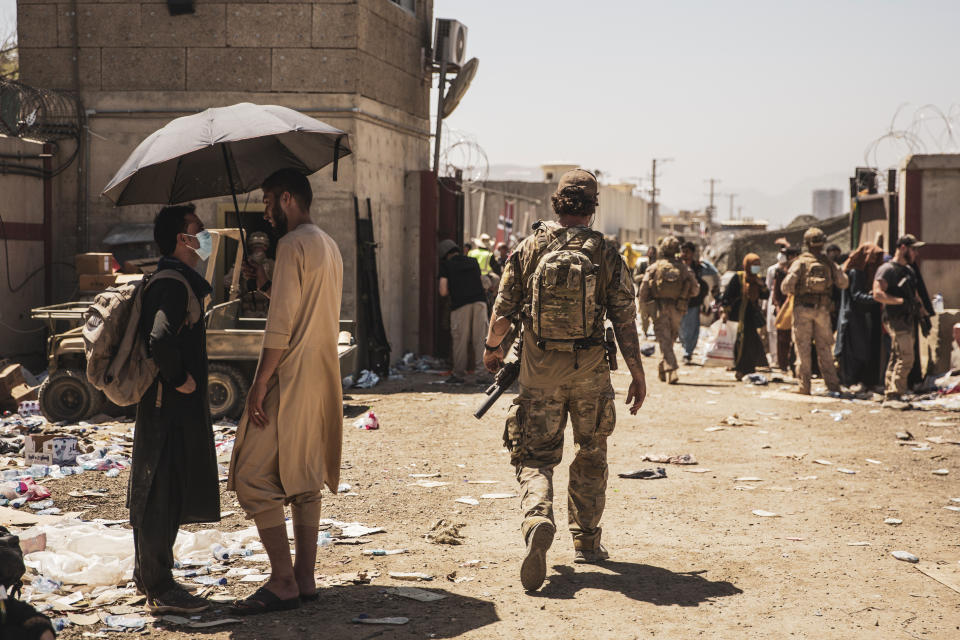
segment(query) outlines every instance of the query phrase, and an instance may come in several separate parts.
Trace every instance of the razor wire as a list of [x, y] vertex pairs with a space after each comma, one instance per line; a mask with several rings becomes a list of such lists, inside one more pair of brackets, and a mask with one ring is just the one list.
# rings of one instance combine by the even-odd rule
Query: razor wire
[[885, 167], [896, 168], [905, 156], [913, 154], [940, 153], [957, 153], [960, 149], [960, 104], [953, 103], [945, 111], [935, 104], [926, 104], [915, 108], [912, 114], [906, 113], [911, 103], [903, 103], [897, 107], [886, 131], [868, 144], [864, 152], [864, 164], [874, 169], [880, 182], [885, 183], [886, 177], [880, 169]]

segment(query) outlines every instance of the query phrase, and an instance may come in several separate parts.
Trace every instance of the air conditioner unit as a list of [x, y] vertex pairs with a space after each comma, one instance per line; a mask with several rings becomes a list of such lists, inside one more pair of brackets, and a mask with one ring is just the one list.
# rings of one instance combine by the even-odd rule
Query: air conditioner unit
[[457, 20], [437, 18], [435, 24], [434, 57], [437, 64], [444, 62], [451, 65], [460, 66], [467, 62], [466, 51], [467, 27]]

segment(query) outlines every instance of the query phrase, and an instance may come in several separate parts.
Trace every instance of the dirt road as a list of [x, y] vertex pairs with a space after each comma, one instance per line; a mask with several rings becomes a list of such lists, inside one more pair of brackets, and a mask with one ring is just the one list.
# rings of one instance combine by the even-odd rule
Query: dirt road
[[[655, 360], [644, 359], [651, 376], [647, 403], [635, 418], [622, 409], [609, 448], [610, 475], [603, 539], [612, 557], [604, 566], [574, 565], [572, 543], [564, 527], [566, 464], [573, 454], [570, 439], [556, 477], [558, 534], [548, 556], [548, 579], [539, 593], [525, 594], [519, 585], [518, 568], [523, 549], [517, 498], [489, 499], [480, 495], [518, 491], [501, 439], [507, 397], [480, 422], [470, 415], [481, 398], [479, 386], [449, 387], [430, 374], [412, 374], [348, 396], [342, 478], [356, 495], [328, 496], [323, 516], [385, 528], [365, 545], [323, 547], [318, 554], [317, 571], [325, 577], [364, 570], [374, 576], [370, 584], [324, 587], [321, 600], [294, 613], [264, 616], [217, 630], [186, 633], [171, 626], [151, 626], [150, 637], [179, 638], [199, 633], [216, 638], [520, 638], [960, 638], [960, 594], [918, 570], [937, 572], [960, 589], [960, 512], [944, 509], [959, 503], [960, 446], [925, 442], [928, 435], [960, 440], [958, 415], [894, 411], [874, 405], [792, 395], [778, 384], [758, 388], [734, 381], [732, 374], [715, 369], [684, 367], [680, 385], [668, 386], [655, 380]], [[439, 518], [464, 524], [462, 545], [434, 545], [422, 537]], [[448, 596], [436, 602], [418, 602], [385, 592], [398, 586], [416, 586]], [[684, 466], [641, 461], [645, 454], [692, 454], [700, 464]], [[370, 406], [383, 425], [378, 431], [359, 431], [350, 426], [355, 415]], [[617, 473], [658, 466], [667, 467], [666, 480], [619, 479]], [[361, 613], [375, 618], [403, 616], [410, 620], [403, 626], [360, 625], [350, 621]], [[416, 584], [389, 578], [388, 572], [424, 572], [436, 578]], [[362, 548], [409, 549], [408, 553], [382, 557], [361, 556]], [[419, 487], [411, 474], [436, 474], [443, 486]], [[116, 502], [103, 512], [121, 512], [123, 475], [114, 481]], [[618, 372], [613, 378], [621, 408], [629, 376]], [[892, 558], [891, 551], [906, 550], [921, 558], [918, 566]], [[255, 587], [232, 581], [223, 592], [244, 595]], [[897, 431], [910, 431], [922, 445], [905, 445], [895, 438]], [[236, 514], [220, 525], [233, 530], [248, 525]], [[97, 627], [71, 627], [62, 637], [74, 638]], [[479, 500], [477, 507], [454, 502], [465, 495]], [[231, 494], [224, 494], [223, 509], [237, 509]], [[71, 485], [50, 483], [56, 498]], [[204, 619], [226, 616], [223, 608]]]

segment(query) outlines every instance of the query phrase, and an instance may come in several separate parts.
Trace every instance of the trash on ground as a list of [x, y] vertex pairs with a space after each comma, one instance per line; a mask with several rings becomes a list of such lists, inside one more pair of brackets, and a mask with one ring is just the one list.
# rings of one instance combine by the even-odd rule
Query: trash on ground
[[361, 551], [362, 555], [379, 556], [384, 556], [402, 554], [408, 552], [408, 549], [368, 549]]
[[945, 506], [944, 509], [953, 511], [958, 512], [960, 512], [960, 507], [956, 506]]
[[467, 483], [470, 484], [495, 484], [499, 482], [500, 481], [494, 480], [468, 480]]
[[115, 629], [132, 630], [138, 630], [143, 628], [147, 624], [147, 619], [134, 615], [113, 615], [104, 617], [103, 621], [107, 626]]
[[757, 373], [753, 373], [746, 375], [743, 379], [750, 384], [758, 386], [765, 386], [769, 384], [769, 380], [763, 374]]
[[421, 473], [409, 474], [409, 477], [416, 479], [421, 479], [441, 477], [441, 475], [438, 471], [434, 473]]
[[695, 469], [683, 469], [684, 472], [691, 473], [700, 474], [710, 472], [711, 470], [707, 468], [699, 468]]
[[933, 579], [956, 592], [960, 593], [960, 572], [956, 568], [945, 565], [941, 565], [928, 562], [924, 562], [918, 564], [915, 568], [922, 573]]
[[813, 463], [822, 465], [826, 465], [829, 466], [833, 464], [832, 462], [822, 459], [816, 459], [812, 461], [814, 462]]
[[682, 465], [694, 465], [699, 464], [692, 454], [686, 453], [688, 454], [666, 455], [645, 455], [641, 457], [641, 461], [647, 461], [657, 463], [662, 463]]
[[883, 522], [884, 524], [893, 525], [898, 525], [902, 524], [903, 521], [901, 519], [889, 517], [890, 518], [886, 518]]
[[895, 437], [899, 440], [913, 440], [914, 436], [908, 431], [903, 432], [897, 432]]
[[762, 478], [750, 476], [742, 477], [735, 478], [735, 482], [758, 482], [762, 481]]
[[439, 519], [424, 536], [428, 540], [436, 544], [461, 545], [465, 537], [459, 531], [466, 526], [465, 523], [453, 523], [445, 519]]
[[164, 622], [192, 628], [209, 628], [242, 622], [236, 618], [227, 618], [205, 621], [193, 620], [179, 616], [173, 615], [165, 615], [161, 618]]
[[456, 571], [454, 571], [449, 574], [447, 574], [446, 579], [456, 584], [472, 581], [475, 578], [471, 576], [464, 576], [458, 577]]
[[371, 388], [377, 385], [381, 378], [373, 372], [365, 369], [361, 371], [359, 376], [353, 386], [359, 388]]
[[432, 581], [434, 577], [432, 575], [420, 572], [389, 572], [388, 576], [393, 579], [407, 581]]
[[707, 432], [714, 432], [719, 431], [726, 430], [726, 427], [720, 426], [714, 426], [705, 428], [706, 433]]
[[854, 474], [858, 473], [858, 471], [840, 467], [835, 470], [838, 472], [846, 474]]
[[941, 468], [931, 471], [935, 475], [941, 475], [941, 476], [949, 474], [949, 470], [945, 468]]
[[775, 454], [775, 457], [785, 458], [792, 459], [797, 461], [801, 461], [807, 454], [804, 452], [800, 453], [787, 453]]
[[891, 551], [891, 555], [895, 558], [899, 560], [911, 563], [919, 563], [919, 558], [915, 555], [906, 551], [899, 550]]
[[753, 514], [760, 517], [779, 517], [779, 514], [773, 512], [757, 509], [752, 511]]
[[367, 614], [362, 614], [359, 616], [355, 617], [351, 620], [353, 623], [364, 624], [370, 624], [374, 625], [378, 624], [389, 625], [403, 625], [409, 623], [409, 618], [403, 617], [397, 617], [375, 618], [367, 617]]
[[433, 488], [445, 486], [451, 484], [448, 482], [437, 481], [431, 480], [425, 480], [421, 479], [416, 482], [407, 486], [417, 486], [425, 488]]
[[865, 461], [871, 464], [873, 464], [877, 465], [882, 464], [882, 462], [878, 460], [866, 458]]
[[851, 542], [847, 543], [847, 546], [870, 546], [871, 543], [864, 541], [854, 541], [856, 542]]
[[355, 428], [362, 430], [375, 430], [379, 429], [380, 425], [378, 418], [372, 410], [356, 419], [353, 424]]
[[455, 502], [468, 505], [475, 506], [479, 505], [479, 501], [473, 497], [465, 496], [456, 499]]
[[413, 587], [391, 587], [384, 590], [389, 594], [398, 596], [423, 602], [435, 602], [447, 598], [446, 594]]
[[641, 346], [640, 351], [641, 355], [648, 357], [652, 356], [656, 350], [656, 345], [652, 343], [646, 343]]
[[480, 496], [483, 499], [506, 499], [513, 498], [517, 497], [516, 494], [508, 493], [487, 493]]
[[655, 469], [641, 469], [624, 473], [618, 473], [618, 476], [622, 478], [635, 479], [657, 479], [666, 478], [667, 474], [665, 468], [660, 467]]

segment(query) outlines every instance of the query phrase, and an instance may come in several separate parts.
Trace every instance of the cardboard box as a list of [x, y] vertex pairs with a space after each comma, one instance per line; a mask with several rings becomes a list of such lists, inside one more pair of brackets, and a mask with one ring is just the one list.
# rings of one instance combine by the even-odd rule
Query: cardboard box
[[27, 436], [24, 443], [24, 460], [26, 465], [38, 464], [47, 465], [74, 465], [78, 454], [78, 439], [74, 436], [51, 434], [36, 434]]
[[10, 396], [12, 390], [25, 383], [21, 365], [15, 363], [7, 365], [0, 370], [0, 399]]
[[117, 276], [113, 274], [102, 274], [98, 275], [86, 274], [80, 274], [78, 277], [78, 289], [85, 292], [98, 291], [102, 291], [110, 287], [115, 285]]
[[84, 253], [75, 255], [75, 262], [77, 273], [83, 275], [93, 275], [112, 274], [114, 260], [112, 253]]
[[39, 387], [32, 387], [25, 383], [13, 388], [10, 393], [10, 396], [16, 405], [18, 405], [24, 401], [34, 401], [38, 400], [38, 391]]
[[123, 273], [130, 274], [147, 274], [155, 272], [159, 258], [147, 258], [128, 260], [123, 263], [122, 269]]

